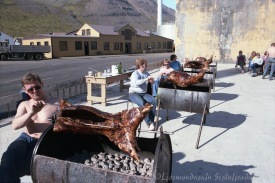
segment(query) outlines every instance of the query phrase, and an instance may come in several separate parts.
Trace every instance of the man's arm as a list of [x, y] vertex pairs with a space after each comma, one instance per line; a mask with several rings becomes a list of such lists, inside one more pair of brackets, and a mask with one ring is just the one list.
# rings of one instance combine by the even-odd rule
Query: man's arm
[[26, 106], [27, 105], [29, 101], [24, 101], [23, 103], [22, 101], [18, 107], [17, 112], [12, 122], [12, 128], [15, 130], [19, 129], [26, 126], [28, 124], [34, 120], [30, 119], [43, 108], [45, 104], [44, 102], [40, 101], [35, 102], [31, 107], [31, 110], [29, 111], [27, 111]]

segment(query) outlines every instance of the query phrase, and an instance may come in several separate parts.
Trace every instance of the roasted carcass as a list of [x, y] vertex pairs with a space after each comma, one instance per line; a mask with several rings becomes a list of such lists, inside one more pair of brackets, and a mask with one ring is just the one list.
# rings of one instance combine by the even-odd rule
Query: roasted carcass
[[197, 57], [195, 61], [190, 61], [187, 59], [184, 64], [183, 67], [186, 68], [203, 69], [201, 70], [209, 71], [209, 66], [212, 62], [213, 56], [212, 56], [208, 59], [207, 59], [203, 57]]
[[140, 151], [136, 141], [136, 131], [139, 125], [143, 120], [152, 108], [152, 105], [146, 104], [145, 106], [137, 108], [133, 108], [129, 110], [124, 110], [121, 112], [114, 114], [103, 112], [93, 107], [80, 105], [74, 106], [67, 102], [63, 100], [61, 102], [60, 111], [57, 115], [54, 126], [53, 130], [58, 132], [62, 131], [66, 131], [74, 133], [89, 134], [97, 134], [104, 135], [108, 137], [110, 141], [114, 142], [121, 150], [128, 154], [136, 160], [139, 160], [139, 157], [136, 151]]
[[187, 73], [178, 71], [173, 71], [168, 74], [166, 80], [165, 78], [165, 82], [170, 82], [180, 87], [186, 87], [190, 85], [199, 83], [203, 81], [203, 78], [205, 74], [205, 71], [202, 71], [195, 75], [191, 75]]

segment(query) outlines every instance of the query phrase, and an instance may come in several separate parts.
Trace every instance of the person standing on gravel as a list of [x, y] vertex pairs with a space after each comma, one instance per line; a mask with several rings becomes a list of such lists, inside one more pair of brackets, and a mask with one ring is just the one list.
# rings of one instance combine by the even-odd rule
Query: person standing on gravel
[[30, 100], [21, 102], [17, 108], [17, 112], [12, 122], [12, 127], [15, 131], [21, 128], [24, 128], [24, 130], [18, 138], [10, 144], [5, 153], [4, 151], [1, 161], [0, 170], [0, 182], [20, 182], [20, 177], [30, 174], [30, 165], [33, 151], [36, 144], [38, 140], [42, 134], [48, 127], [52, 125], [51, 118], [57, 113], [59, 106], [59, 99], [55, 98], [51, 98], [46, 95], [43, 89], [43, 84], [40, 78], [37, 74], [32, 73], [28, 73], [21, 78], [21, 83], [25, 92], [30, 96]]
[[269, 74], [269, 80], [272, 80], [273, 74], [274, 76], [275, 68], [275, 43], [272, 43], [270, 48], [267, 50], [268, 62], [266, 66], [265, 65], [265, 69], [262, 77], [263, 80], [267, 74], [269, 67], [271, 67], [271, 70]]

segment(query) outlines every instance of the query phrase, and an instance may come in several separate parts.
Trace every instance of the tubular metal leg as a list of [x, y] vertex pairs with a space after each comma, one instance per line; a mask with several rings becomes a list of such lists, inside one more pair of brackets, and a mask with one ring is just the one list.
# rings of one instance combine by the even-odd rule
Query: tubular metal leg
[[156, 120], [155, 131], [154, 138], [156, 138], [157, 131], [158, 127], [159, 116], [160, 110], [160, 98], [158, 98], [157, 103], [157, 113]]
[[205, 105], [202, 118], [200, 127], [197, 139], [196, 145], [196, 149], [198, 149], [198, 147], [201, 135], [203, 125], [205, 124], [207, 111], [208, 109], [207, 110], [207, 105]]

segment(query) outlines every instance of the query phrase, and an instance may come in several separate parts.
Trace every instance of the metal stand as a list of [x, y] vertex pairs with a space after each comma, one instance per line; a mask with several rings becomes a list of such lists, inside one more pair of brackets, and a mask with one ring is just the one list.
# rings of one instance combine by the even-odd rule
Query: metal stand
[[198, 147], [201, 135], [203, 125], [205, 124], [206, 120], [206, 114], [207, 114], [209, 109], [208, 109], [207, 105], [205, 105], [203, 113], [200, 127], [197, 139], [196, 145], [196, 149], [198, 149]]

